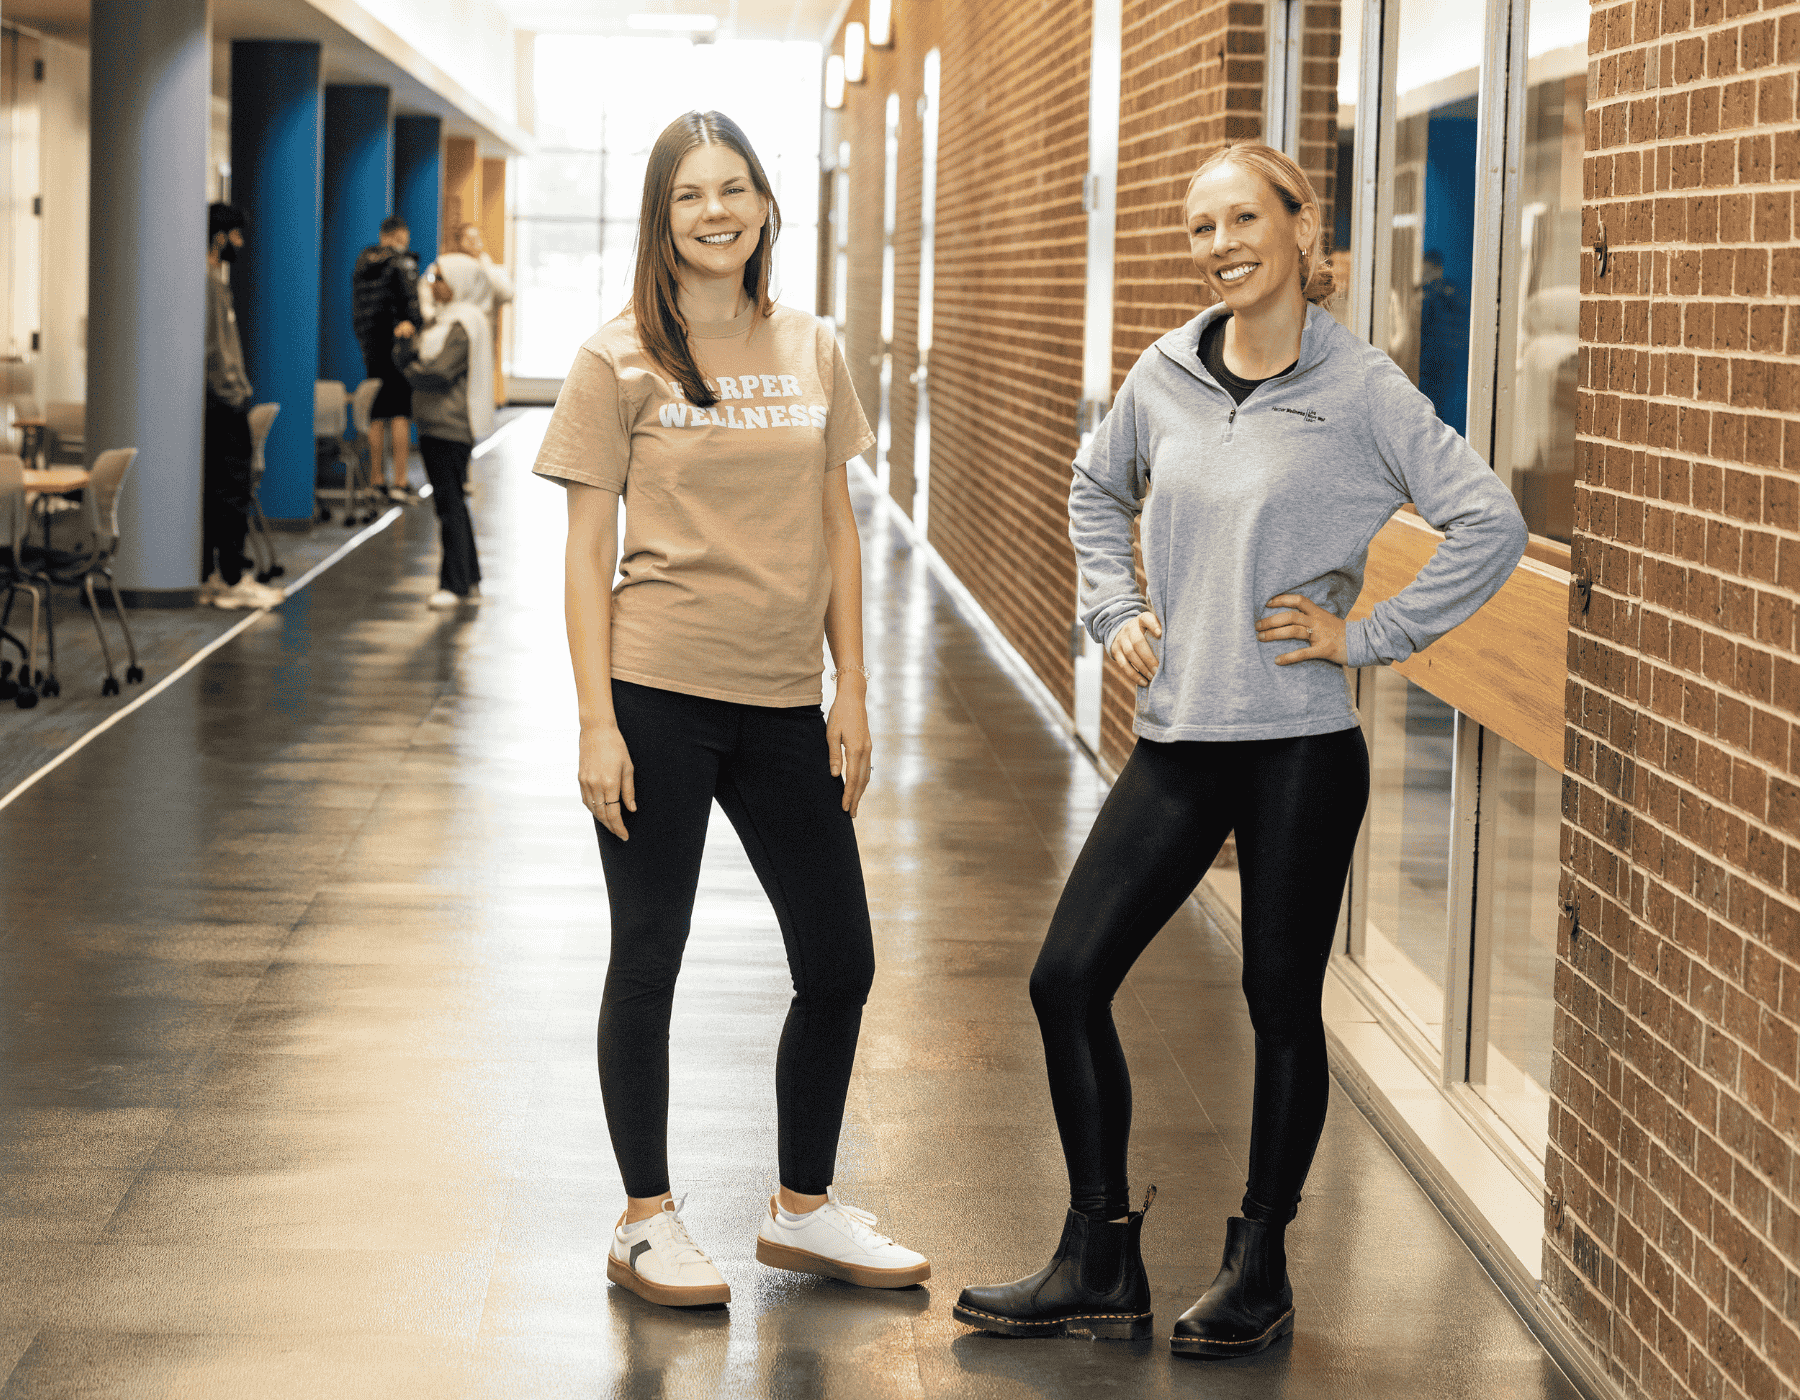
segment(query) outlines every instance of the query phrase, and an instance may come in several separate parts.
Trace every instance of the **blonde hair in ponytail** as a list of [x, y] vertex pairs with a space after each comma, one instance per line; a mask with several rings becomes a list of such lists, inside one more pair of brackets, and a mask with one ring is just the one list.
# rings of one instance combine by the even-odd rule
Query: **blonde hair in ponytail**
[[1319, 224], [1310, 247], [1301, 250], [1300, 271], [1303, 297], [1309, 302], [1324, 305], [1337, 291], [1326, 245], [1322, 208], [1306, 173], [1288, 155], [1267, 145], [1254, 142], [1229, 142], [1206, 154], [1189, 182], [1189, 193], [1198, 178], [1212, 168], [1228, 162], [1253, 170], [1263, 178], [1291, 216], [1297, 216], [1308, 204], [1314, 208]]

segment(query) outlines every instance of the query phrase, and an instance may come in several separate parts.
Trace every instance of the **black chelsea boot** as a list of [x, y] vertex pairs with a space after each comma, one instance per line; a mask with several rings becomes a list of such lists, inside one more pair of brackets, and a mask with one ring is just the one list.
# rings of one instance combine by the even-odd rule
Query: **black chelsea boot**
[[1017, 1337], [1056, 1337], [1082, 1333], [1097, 1339], [1135, 1340], [1149, 1337], [1153, 1323], [1150, 1290], [1140, 1248], [1143, 1219], [1157, 1192], [1151, 1186], [1141, 1210], [1129, 1214], [1126, 1223], [1095, 1222], [1072, 1210], [1068, 1212], [1058, 1247], [1048, 1266], [1032, 1276], [1009, 1284], [964, 1288], [952, 1312], [956, 1320], [983, 1331]]
[[1176, 1321], [1170, 1345], [1175, 1353], [1208, 1357], [1246, 1356], [1260, 1351], [1293, 1331], [1295, 1314], [1291, 1287], [1287, 1278], [1284, 1242], [1285, 1227], [1232, 1216], [1227, 1223], [1227, 1235], [1221, 1270], [1203, 1296]]

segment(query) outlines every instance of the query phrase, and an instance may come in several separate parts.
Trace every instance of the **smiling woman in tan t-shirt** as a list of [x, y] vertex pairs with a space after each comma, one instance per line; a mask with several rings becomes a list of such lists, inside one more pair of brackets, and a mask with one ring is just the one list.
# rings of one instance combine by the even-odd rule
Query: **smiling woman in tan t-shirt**
[[[717, 800], [741, 838], [782, 929], [795, 991], [776, 1060], [780, 1191], [760, 1221], [756, 1255], [763, 1263], [876, 1287], [906, 1287], [930, 1277], [927, 1260], [873, 1230], [874, 1218], [831, 1194], [839, 1128], [875, 958], [853, 818], [872, 769], [862, 648], [860, 548], [845, 465], [874, 442], [832, 335], [816, 318], [773, 303], [767, 285], [780, 214], [762, 167], [737, 125], [715, 111], [679, 118], [660, 135], [647, 164], [632, 305], [582, 345], [561, 393], [534, 470], [568, 486], [565, 607], [581, 720], [578, 784], [595, 820], [611, 909], [611, 952], [599, 1023], [599, 1072], [608, 1125], [628, 1200], [609, 1252], [608, 1277], [651, 1301], [677, 1306], [727, 1303], [730, 1287], [681, 1222], [666, 1167], [670, 1008], [693, 908], [710, 806]], [[837, 685], [829, 718], [821, 712], [822, 643], [829, 643]], [[619, 499], [626, 515], [623, 556], [615, 560]]]

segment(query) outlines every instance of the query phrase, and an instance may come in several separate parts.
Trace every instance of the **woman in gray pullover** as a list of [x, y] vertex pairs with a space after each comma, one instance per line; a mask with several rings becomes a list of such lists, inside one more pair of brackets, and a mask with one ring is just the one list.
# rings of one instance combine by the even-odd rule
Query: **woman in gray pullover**
[[[1304, 173], [1279, 151], [1246, 143], [1213, 153], [1192, 180], [1184, 209], [1191, 253], [1217, 303], [1152, 346], [1131, 370], [1110, 413], [1076, 461], [1069, 506], [1085, 626], [1137, 683], [1136, 744], [1072, 871], [1030, 980], [1072, 1192], [1061, 1243], [1047, 1268], [1014, 1284], [964, 1289], [955, 1315], [974, 1326], [1013, 1335], [1146, 1337], [1153, 1321], [1139, 1244], [1144, 1211], [1129, 1210], [1126, 1157], [1131, 1105], [1129, 1074], [1110, 1014], [1111, 999], [1138, 956], [1192, 891], [1234, 829], [1243, 888], [1243, 984], [1257, 1041], [1248, 1176], [1241, 1217], [1228, 1219], [1223, 1264], [1213, 1284], [1173, 1327], [1173, 1350], [1201, 1356], [1249, 1355], [1292, 1331], [1294, 1315], [1283, 1244], [1324, 1123], [1328, 1075], [1320, 1002], [1342, 892], [1368, 795], [1368, 757], [1347, 691], [1345, 668], [1401, 661], [1468, 618], [1503, 584], [1523, 553], [1527, 531], [1507, 489], [1389, 358], [1339, 325], [1320, 305], [1333, 291], [1320, 251], [1318, 202]], [[1363, 620], [1347, 622], [1375, 533], [1407, 501], [1447, 537], [1417, 579]], [[1139, 522], [1147, 589], [1140, 591], [1133, 559], [1133, 521]]]

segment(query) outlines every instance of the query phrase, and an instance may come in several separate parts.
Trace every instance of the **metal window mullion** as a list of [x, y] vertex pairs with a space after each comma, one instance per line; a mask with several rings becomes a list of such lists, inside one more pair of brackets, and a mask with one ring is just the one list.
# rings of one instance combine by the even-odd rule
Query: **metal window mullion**
[[1487, 0], [1479, 76], [1473, 270], [1470, 293], [1471, 320], [1469, 345], [1466, 437], [1478, 454], [1492, 465], [1494, 458], [1495, 409], [1498, 378], [1503, 265], [1507, 262], [1503, 240], [1508, 206], [1517, 206], [1517, 154], [1509, 160], [1510, 130], [1521, 104], [1512, 100], [1514, 86], [1523, 79], [1526, 0]]
[[1513, 434], [1518, 405], [1517, 362], [1520, 301], [1527, 293], [1521, 236], [1522, 178], [1528, 110], [1528, 48], [1530, 0], [1512, 0], [1500, 238], [1500, 276], [1498, 290], [1492, 445], [1489, 463], [1510, 487], [1513, 477]]
[[[1491, 1013], [1494, 888], [1500, 865], [1500, 847], [1492, 826], [1504, 797], [1497, 783], [1484, 785], [1478, 797], [1476, 877], [1470, 968], [1467, 1078], [1470, 1085], [1481, 1085], [1487, 1082], [1487, 1054], [1492, 1018]], [[1483, 729], [1480, 740], [1480, 760], [1485, 770], [1491, 760], [1498, 767], [1500, 738]]]
[[1264, 141], [1297, 160], [1299, 156], [1299, 117], [1302, 70], [1302, 0], [1268, 0], [1265, 27]]
[[1351, 328], [1384, 350], [1389, 340], [1389, 296], [1376, 294], [1387, 291], [1384, 270], [1391, 264], [1393, 189], [1389, 175], [1394, 163], [1398, 40], [1401, 0], [1365, 0], [1355, 139], [1356, 185], [1353, 208]]
[[1460, 710], [1454, 712], [1448, 875], [1446, 901], [1446, 969], [1442, 1045], [1442, 1084], [1464, 1083], [1469, 1073], [1469, 1039], [1477, 877], [1478, 821], [1480, 793], [1480, 727]]
[[[1371, 796], [1353, 853], [1348, 897], [1341, 912], [1338, 946], [1347, 957], [1360, 960], [1364, 956], [1368, 902], [1368, 874], [1371, 861], [1371, 828], [1373, 801]], [[1355, 674], [1356, 709], [1373, 771], [1375, 756], [1375, 739], [1376, 679], [1379, 667], [1360, 667]]]

